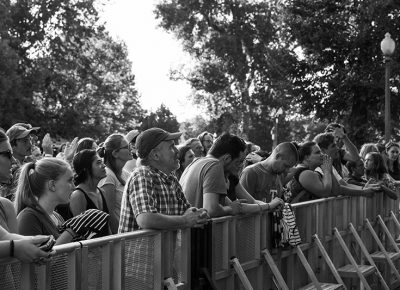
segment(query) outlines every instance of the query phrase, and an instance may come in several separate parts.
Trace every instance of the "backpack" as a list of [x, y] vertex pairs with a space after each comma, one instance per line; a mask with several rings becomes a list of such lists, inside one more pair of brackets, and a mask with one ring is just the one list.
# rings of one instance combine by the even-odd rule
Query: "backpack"
[[279, 226], [280, 236], [279, 247], [286, 247], [295, 246], [301, 243], [301, 238], [296, 223], [296, 219], [291, 206], [289, 203], [285, 203], [282, 210], [280, 222]]

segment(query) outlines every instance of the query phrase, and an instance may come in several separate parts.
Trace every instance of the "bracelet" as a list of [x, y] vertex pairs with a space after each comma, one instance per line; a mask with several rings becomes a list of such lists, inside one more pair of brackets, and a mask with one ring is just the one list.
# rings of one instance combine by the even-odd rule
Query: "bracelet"
[[269, 203], [267, 203], [268, 208], [267, 209], [268, 212], [270, 209], [271, 208]]
[[66, 228], [65, 231], [69, 233], [72, 237], [73, 238], [77, 237], [76, 236], [73, 230], [69, 228]]
[[10, 240], [10, 257], [14, 257], [14, 240]]
[[260, 213], [261, 212], [263, 211], [262, 207], [260, 203], [257, 203], [260, 209]]

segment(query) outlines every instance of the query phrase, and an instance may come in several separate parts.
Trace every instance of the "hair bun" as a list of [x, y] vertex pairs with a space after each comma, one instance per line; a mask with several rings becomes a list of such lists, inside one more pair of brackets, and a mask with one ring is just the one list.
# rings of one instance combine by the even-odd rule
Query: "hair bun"
[[102, 146], [98, 148], [97, 151], [97, 152], [101, 158], [104, 158], [105, 154], [105, 147]]

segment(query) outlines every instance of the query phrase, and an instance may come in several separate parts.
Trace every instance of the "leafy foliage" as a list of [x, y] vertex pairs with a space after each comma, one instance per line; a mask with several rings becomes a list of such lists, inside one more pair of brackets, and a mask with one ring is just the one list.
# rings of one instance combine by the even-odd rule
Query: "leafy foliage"
[[163, 104], [161, 104], [161, 105], [155, 112], [151, 112], [147, 114], [146, 115], [141, 121], [141, 123], [140, 130], [143, 131], [150, 128], [155, 127], [157, 127], [165, 130], [169, 132], [175, 132], [179, 131], [180, 126], [176, 118], [168, 108]]
[[[384, 69], [379, 44], [388, 30], [395, 39], [400, 31], [400, 5], [395, 1], [313, 0], [265, 1], [201, 1], [165, 0], [158, 5], [155, 12], [160, 21], [160, 26], [176, 35], [183, 43], [186, 50], [197, 59], [197, 65], [189, 74], [180, 76], [189, 80], [195, 90], [193, 97], [195, 101], [206, 105], [213, 120], [212, 125], [219, 131], [229, 130], [238, 133], [265, 148], [271, 145], [270, 132], [275, 123], [273, 109], [282, 108], [284, 113], [279, 122], [280, 141], [306, 138], [313, 131], [315, 121], [325, 123], [336, 121], [344, 123], [357, 146], [365, 142], [378, 141], [383, 131], [384, 83]], [[399, 55], [396, 51], [393, 57], [391, 86], [392, 102], [392, 125], [395, 136], [399, 131], [399, 88], [398, 63]], [[302, 118], [292, 118], [300, 114]]]
[[[293, 41], [302, 49], [303, 59], [298, 61], [297, 70], [297, 77], [294, 83], [296, 87], [295, 100], [300, 104], [304, 115], [315, 111], [317, 117], [332, 120], [337, 119], [346, 124], [358, 144], [375, 140], [383, 130], [384, 90], [384, 68], [379, 44], [387, 31], [391, 32], [394, 37], [400, 33], [400, 5], [395, 2], [363, 1], [303, 1], [293, 0], [287, 2], [287, 16], [285, 20]], [[393, 58], [395, 62], [393, 66], [392, 93], [392, 125], [398, 128], [400, 105], [398, 101], [399, 78], [398, 73], [398, 53]]]
[[3, 82], [8, 94], [4, 96], [0, 94], [0, 114], [0, 122], [5, 128], [18, 121], [24, 121], [40, 126], [46, 131], [68, 138], [75, 136], [90, 136], [100, 138], [112, 132], [135, 127], [144, 113], [139, 103], [133, 75], [131, 71], [131, 64], [127, 58], [127, 49], [124, 44], [113, 40], [108, 34], [99, 19], [94, 0], [65, 0], [37, 1], [18, 1], [14, 2], [4, 1], [0, 11], [5, 17], [0, 20], [2, 33], [1, 44], [7, 48], [0, 53], [9, 53], [9, 58], [0, 58], [0, 68], [15, 84], [9, 85], [6, 77], [1, 76], [0, 87]]
[[278, 5], [273, 1], [194, 1], [172, 0], [160, 2], [155, 11], [162, 27], [168, 31], [173, 32], [183, 43], [184, 47], [197, 61], [196, 67], [188, 74], [181, 77], [188, 80], [196, 91], [193, 97], [194, 101], [206, 105], [214, 122], [213, 126], [216, 132], [231, 131], [251, 140], [263, 146], [271, 146], [270, 130], [273, 118], [269, 113], [273, 107], [282, 107], [287, 114], [289, 108], [290, 82], [285, 76], [295, 60], [295, 55], [285, 48], [285, 43], [280, 41], [281, 37], [278, 27], [280, 20]]

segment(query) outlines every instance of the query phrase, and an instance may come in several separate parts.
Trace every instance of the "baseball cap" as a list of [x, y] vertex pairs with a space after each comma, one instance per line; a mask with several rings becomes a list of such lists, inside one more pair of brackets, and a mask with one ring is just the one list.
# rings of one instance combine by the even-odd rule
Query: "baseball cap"
[[27, 123], [17, 123], [12, 126], [21, 126], [29, 130], [32, 130], [32, 133], [37, 133], [38, 130], [39, 132], [40, 128], [41, 127], [33, 127], [31, 124]]
[[159, 128], [151, 128], [144, 131], [137, 137], [135, 146], [137, 150], [138, 156], [141, 158], [146, 158], [151, 151], [153, 149], [159, 144], [163, 141], [175, 140], [179, 138], [182, 134], [181, 132], [171, 133]]
[[6, 134], [9, 138], [10, 142], [17, 139], [21, 139], [27, 136], [33, 131], [35, 131], [35, 128], [27, 129], [25, 127], [17, 125], [14, 125], [8, 129], [6, 133]]
[[128, 132], [125, 136], [126, 140], [127, 138], [128, 143], [134, 142], [136, 137], [139, 135], [139, 131], [137, 130], [132, 130]]

